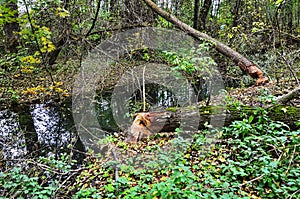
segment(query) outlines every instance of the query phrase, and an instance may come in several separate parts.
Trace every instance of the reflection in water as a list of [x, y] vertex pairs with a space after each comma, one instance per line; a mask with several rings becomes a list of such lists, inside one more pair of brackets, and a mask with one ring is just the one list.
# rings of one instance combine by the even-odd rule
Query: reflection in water
[[42, 145], [61, 147], [62, 146], [66, 146], [70, 143], [72, 136], [72, 135], [66, 128], [65, 130], [65, 125], [63, 121], [63, 118], [61, 118], [60, 112], [58, 107], [52, 106], [48, 106], [44, 104], [36, 104], [31, 106], [31, 110], [30, 110], [34, 124], [35, 129], [38, 137], [39, 143]]
[[[164, 110], [165, 108], [178, 106], [178, 98], [180, 98], [180, 96], [175, 96], [174, 93], [167, 88], [165, 86], [153, 83], [149, 83], [145, 85], [145, 91], [146, 103], [150, 106], [146, 107], [150, 110], [147, 111], [160, 110]], [[133, 110], [141, 109], [138, 111], [142, 111], [142, 90], [141, 88], [136, 90], [133, 94], [129, 100], [128, 98], [129, 110], [132, 112], [136, 112]], [[140, 107], [136, 106], [140, 104]]]
[[[134, 91], [130, 97], [125, 99], [126, 101], [121, 104], [111, 104], [111, 93], [98, 93], [95, 105], [97, 116], [98, 121], [102, 130], [107, 131], [106, 133], [108, 133], [128, 130], [130, 126], [132, 121], [129, 121], [130, 115], [134, 113], [143, 111], [142, 93], [141, 88]], [[162, 111], [169, 107], [173, 107], [177, 106], [177, 97], [169, 90], [165, 87], [161, 85], [153, 83], [148, 83], [145, 87], [146, 95], [147, 111]], [[114, 118], [114, 114], [119, 116], [124, 119], [125, 122], [117, 124]], [[115, 112], [113, 113], [112, 107], [116, 107], [114, 109]], [[122, 97], [123, 92], [118, 94]], [[120, 116], [119, 113], [126, 113]], [[119, 110], [122, 109], [122, 111]]]
[[157, 104], [158, 107], [171, 107], [176, 105], [176, 100], [174, 95], [168, 90], [159, 90], [158, 89], [156, 98], [158, 99]]
[[[27, 157], [35, 155], [51, 154], [55, 153], [56, 155], [68, 151], [67, 147], [69, 144], [73, 144], [77, 150], [83, 151], [84, 149], [76, 133], [73, 120], [71, 118], [71, 112], [69, 112], [64, 108], [58, 106], [42, 104], [36, 104], [29, 106], [20, 108], [19, 112], [14, 112], [7, 110], [0, 111], [0, 164], [3, 158], [7, 165], [19, 161], [26, 156]], [[82, 159], [81, 155], [75, 154], [78, 160]]]
[[0, 154], [0, 161], [1, 159], [1, 155], [4, 160], [6, 160], [6, 165], [10, 165], [12, 164], [14, 160], [23, 158], [25, 156], [26, 152], [26, 148], [25, 139], [20, 128], [17, 114], [9, 111], [7, 110], [3, 110], [5, 111], [0, 111]]
[[[104, 96], [98, 95], [96, 98], [97, 102], [95, 105], [96, 113], [97, 111], [97, 118], [101, 128], [101, 130], [104, 130], [110, 132], [116, 132], [120, 130], [115, 121], [113, 118], [113, 114], [112, 113], [110, 96]], [[99, 129], [98, 130], [99, 132]]]
[[[5, 160], [23, 158], [25, 155], [30, 156], [46, 154], [51, 151], [58, 154], [61, 149], [66, 151], [68, 144], [75, 144], [76, 149], [85, 150], [80, 141], [73, 141], [78, 139], [74, 127], [74, 123], [72, 119], [72, 114], [65, 105], [57, 106], [50, 104], [35, 104], [20, 108], [18, 112], [13, 112], [9, 110], [0, 111], [0, 150]], [[101, 129], [92, 129], [96, 132], [103, 130], [110, 132], [116, 132], [128, 129], [131, 123], [129, 118], [129, 114], [142, 111], [142, 98], [141, 87], [132, 93], [123, 104], [113, 105], [119, 107], [113, 111], [118, 111], [118, 108], [126, 109], [126, 111], [120, 111], [120, 113], [126, 113], [119, 116], [128, 119], [127, 123], [117, 125], [112, 112], [111, 95], [97, 95], [95, 107], [97, 112], [97, 116]], [[163, 110], [168, 107], [178, 106], [178, 101], [185, 96], [175, 96], [173, 92], [161, 85], [152, 83], [147, 83], [145, 89], [146, 93], [147, 111], [156, 111]], [[0, 155], [1, 162], [1, 154]]]

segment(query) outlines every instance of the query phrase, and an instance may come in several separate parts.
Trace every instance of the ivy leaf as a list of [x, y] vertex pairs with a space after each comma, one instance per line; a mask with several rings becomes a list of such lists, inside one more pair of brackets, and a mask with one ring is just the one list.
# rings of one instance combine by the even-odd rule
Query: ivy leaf
[[253, 120], [255, 118], [253, 117], [255, 116], [251, 115], [248, 120], [250, 124]]
[[106, 190], [109, 192], [113, 192], [115, 189], [112, 184], [108, 184], [106, 187]]
[[275, 3], [275, 5], [280, 6], [283, 2], [284, 4], [284, 0], [277, 0]]
[[56, 16], [57, 15], [62, 18], [66, 18], [66, 17], [70, 16], [69, 11], [66, 10], [62, 8], [57, 8], [56, 12]]

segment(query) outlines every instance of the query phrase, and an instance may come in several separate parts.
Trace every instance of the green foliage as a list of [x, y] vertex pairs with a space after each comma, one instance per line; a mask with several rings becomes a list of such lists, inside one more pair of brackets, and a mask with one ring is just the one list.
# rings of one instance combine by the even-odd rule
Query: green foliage
[[[266, 115], [266, 111], [262, 109], [258, 109], [255, 115], [241, 121], [235, 121], [228, 127], [224, 128], [223, 139], [228, 139], [228, 143], [231, 149], [229, 157], [227, 157], [230, 164], [221, 166], [222, 170], [222, 174], [227, 173], [233, 176], [232, 178], [227, 178], [227, 182], [232, 180], [250, 178], [254, 179], [250, 186], [247, 182], [246, 187], [251, 187], [263, 198], [284, 198], [288, 197], [295, 191], [299, 189], [299, 180], [298, 176], [300, 171], [297, 167], [298, 158], [300, 151], [298, 144], [299, 142], [300, 131], [289, 131], [288, 126], [283, 123], [271, 121]], [[295, 161], [296, 164], [291, 164], [291, 161]], [[257, 123], [253, 121], [257, 119]]]
[[101, 198], [101, 196], [100, 195], [95, 187], [91, 187], [93, 188], [88, 188], [82, 189], [75, 193], [74, 197], [71, 198], [75, 199], [84, 199], [97, 198]]
[[170, 28], [174, 25], [173, 24], [167, 21], [167, 20], [160, 16], [158, 16], [157, 20], [156, 18], [157, 26], [159, 27], [166, 28]]
[[[181, 165], [177, 165], [179, 166], [174, 167], [173, 172], [168, 178], [165, 177], [161, 178], [161, 181], [150, 186], [144, 182], [145, 183], [140, 183], [136, 186], [128, 189], [123, 192], [124, 198], [182, 198], [198, 198], [201, 194], [193, 189], [198, 186], [196, 180], [197, 178], [191, 171], [187, 166]], [[141, 180], [149, 180], [150, 175], [144, 175]]]
[[[172, 159], [175, 160], [174, 164], [162, 167], [160, 163], [153, 161], [146, 170], [121, 170], [125, 173], [129, 172], [131, 177], [122, 176], [116, 182], [110, 181], [105, 187], [106, 197], [139, 198], [244, 198], [262, 197], [263, 198], [278, 198], [283, 194], [288, 197], [299, 189], [299, 181], [297, 177], [300, 172], [296, 164], [291, 164], [291, 162], [298, 161], [299, 151], [300, 153], [298, 144], [300, 135], [300, 131], [289, 131], [287, 126], [283, 123], [271, 121], [266, 115], [266, 110], [258, 108], [254, 114], [243, 120], [234, 122], [228, 127], [224, 128], [219, 137], [223, 140], [220, 145], [212, 145], [204, 150], [203, 146], [208, 143], [205, 135], [210, 132], [202, 132], [204, 135], [197, 134], [191, 150], [199, 154], [195, 157], [189, 153], [182, 155], [179, 154]], [[197, 158], [192, 161], [187, 161], [187, 159], [192, 158]], [[130, 186], [132, 182], [136, 186]], [[196, 165], [194, 161], [198, 162]]]
[[[288, 126], [283, 123], [271, 121], [266, 115], [267, 113], [264, 109], [258, 108], [254, 114], [240, 121], [234, 121], [229, 127], [225, 127], [218, 137], [223, 140], [220, 144], [214, 145], [206, 146], [209, 142], [205, 135], [211, 133], [209, 132], [202, 132], [204, 135], [197, 134], [191, 150], [199, 154], [194, 157], [190, 154], [176, 156], [175, 163], [167, 167], [163, 167], [153, 164], [153, 168], [162, 168], [157, 172], [151, 174], [151, 170], [141, 172], [145, 174], [143, 174], [133, 171], [133, 176], [140, 176], [136, 186], [125, 189], [121, 194], [122, 198], [197, 198], [201, 197], [206, 198], [251, 198], [255, 197], [272, 198], [288, 197], [299, 189], [299, 181], [298, 176], [300, 171], [297, 165], [300, 149], [298, 145], [300, 136], [300, 131], [289, 131]], [[192, 157], [196, 159], [187, 163], [186, 159]], [[153, 183], [152, 179], [157, 179], [157, 182]], [[109, 190], [115, 193], [115, 188]], [[127, 179], [125, 184], [131, 182]], [[194, 161], [198, 162], [196, 165]]]
[[[184, 152], [172, 151], [162, 152], [158, 158], [143, 165], [145, 169], [139, 169], [126, 165], [114, 170], [115, 162], [103, 163], [103, 159], [91, 158], [86, 160], [85, 165], [77, 165], [65, 154], [59, 157], [42, 157], [36, 161], [30, 162], [26, 171], [18, 167], [0, 173], [0, 196], [6, 198], [59, 198], [68, 197], [72, 193], [74, 198], [225, 198], [297, 198], [300, 189], [299, 170], [300, 156], [300, 130], [292, 131], [283, 123], [270, 120], [265, 109], [258, 108], [253, 115], [242, 114], [244, 118], [220, 130], [196, 132], [191, 146], [178, 139], [173, 139], [174, 146], [184, 148]], [[52, 91], [56, 93], [64, 93], [62, 81], [52, 82], [47, 88], [44, 83], [47, 61], [56, 48], [54, 42], [64, 41], [62, 53], [66, 59], [81, 59], [86, 51], [111, 35], [114, 29], [121, 24], [116, 13], [111, 13], [107, 8], [108, 0], [101, 9], [95, 27], [95, 33], [86, 38], [85, 34], [92, 26], [96, 6], [92, 6], [81, 0], [64, 5], [60, 0], [41, 0], [37, 1], [27, 1], [31, 9], [29, 13], [19, 13], [19, 17], [14, 17], [18, 10], [12, 10], [3, 4], [0, 5], [0, 27], [2, 32], [6, 23], [18, 22], [20, 26], [18, 53], [7, 54], [3, 47], [0, 59], [0, 85], [7, 85], [1, 91], [9, 101], [18, 102], [25, 94], [31, 100], [43, 93], [49, 97]], [[238, 1], [242, 4], [238, 8], [238, 12], [234, 13], [237, 1], [222, 1], [215, 16], [209, 16], [206, 26], [207, 32], [216, 38], [221, 39], [259, 64], [272, 73], [287, 75], [282, 68], [289, 67], [288, 72], [294, 69], [288, 65], [298, 67], [297, 57], [299, 53], [295, 35], [299, 34], [298, 2], [278, 0], [274, 1]], [[208, 54], [211, 46], [204, 42], [200, 46], [180, 55], [170, 51], [160, 52], [161, 59], [171, 65], [174, 71], [188, 76], [192, 83], [197, 77], [209, 78], [213, 75], [216, 64]], [[176, 11], [182, 21], [192, 24], [193, 12], [193, 1], [183, 1]], [[131, 149], [127, 144], [114, 137], [109, 137], [98, 144], [115, 143], [124, 151]], [[134, 148], [140, 153], [161, 151], [160, 144], [146, 145], [144, 152], [139, 148]], [[143, 48], [140, 60], [148, 62], [152, 60], [153, 52]], [[158, 27], [173, 28], [172, 24], [159, 16], [156, 21]], [[274, 102], [275, 96], [266, 92], [259, 98], [263, 102]], [[130, 102], [131, 112], [139, 112], [142, 108], [142, 104]], [[230, 98], [229, 104], [238, 110], [242, 107], [240, 103]], [[218, 135], [218, 140], [212, 140], [209, 136], [212, 132]], [[185, 133], [179, 127], [175, 133]], [[287, 22], [292, 17], [292, 28]], [[61, 78], [67, 74], [57, 74]], [[5, 38], [2, 33], [1, 42]], [[297, 70], [295, 76], [300, 77]], [[63, 60], [60, 65], [66, 65]], [[38, 81], [33, 82], [36, 77]]]
[[[131, 114], [137, 113], [143, 111], [143, 103], [142, 101], [138, 101], [128, 100], [126, 103], [126, 107], [129, 107], [129, 112], [126, 113], [126, 117], [128, 117], [132, 116]], [[150, 110], [151, 106], [146, 100], [146, 110]]]
[[196, 72], [199, 73], [198, 76], [205, 75], [203, 74], [207, 74], [210, 76], [215, 72], [214, 67], [216, 67], [216, 63], [214, 61], [208, 54], [208, 52], [211, 47], [209, 43], [204, 42], [197, 47], [199, 48], [191, 48], [188, 52], [183, 55], [178, 55], [177, 53], [168, 51], [163, 51], [162, 56], [173, 66], [172, 69], [177, 71], [181, 71], [187, 74], [187, 75], [191, 75]]
[[[230, 7], [227, 3], [223, 3], [223, 5], [221, 7], [219, 12], [223, 14], [219, 16], [219, 17], [215, 19], [217, 22], [219, 28], [218, 32], [220, 37], [222, 38], [227, 36], [227, 34], [226, 34], [230, 29], [232, 25], [233, 20], [231, 11]], [[214, 18], [211, 18], [211, 20], [214, 20]]]
[[52, 197], [53, 193], [56, 188], [56, 183], [54, 182], [50, 183], [49, 185], [44, 187], [40, 185], [38, 177], [31, 177], [25, 174], [23, 174], [22, 170], [20, 167], [16, 167], [6, 173], [2, 172], [0, 172], [0, 178], [1, 196], [4, 197], [10, 198], [10, 196], [14, 195], [14, 197], [23, 198], [34, 198], [38, 199], [39, 198], [43, 199], [42, 198], [46, 199]]
[[18, 101], [20, 97], [17, 91], [16, 91], [11, 88], [10, 87], [7, 91], [10, 95], [11, 93], [11, 99], [13, 102], [17, 102]]
[[[31, 160], [26, 161], [26, 168], [15, 165], [13, 168], [4, 172], [0, 172], [0, 197], [15, 198], [52, 198], [55, 193], [59, 193], [58, 187], [63, 185], [60, 184], [65, 177], [70, 172], [72, 167], [76, 164], [77, 160], [71, 160], [69, 155], [64, 153], [59, 155], [59, 158], [55, 158], [54, 156], [45, 157], [41, 157], [35, 161]], [[78, 194], [88, 194], [88, 191], [83, 190]]]
[[[159, 154], [155, 159], [151, 159], [146, 162], [139, 162], [139, 157], [134, 157], [131, 164], [129, 158], [126, 164], [117, 164], [116, 160], [105, 163], [103, 157], [87, 159], [85, 164], [78, 169], [72, 170], [74, 164], [67, 155], [63, 154], [58, 160], [53, 157], [41, 158], [37, 161], [45, 170], [29, 169], [36, 175], [25, 174], [19, 167], [9, 171], [0, 173], [1, 196], [8, 198], [15, 193], [24, 198], [30, 197], [34, 198], [65, 197], [65, 193], [73, 193], [73, 198], [162, 198], [227, 198], [287, 198], [296, 194], [300, 187], [299, 175], [300, 149], [299, 145], [300, 139], [300, 130], [291, 131], [287, 125], [281, 122], [273, 121], [267, 116], [267, 111], [258, 107], [252, 114], [244, 115], [244, 119], [232, 122], [229, 126], [222, 129], [205, 130], [195, 133], [192, 143], [187, 142], [179, 137], [171, 140], [175, 149], [180, 150], [162, 150], [159, 144], [148, 143], [141, 153], [152, 152]], [[123, 152], [131, 150], [130, 146], [111, 135], [100, 144], [116, 143]], [[57, 187], [63, 180], [63, 185], [58, 191]], [[40, 181], [53, 183], [47, 183], [42, 186]], [[136, 162], [143, 167], [136, 168]], [[185, 133], [178, 128], [177, 133]], [[119, 172], [117, 179], [115, 171]], [[63, 179], [56, 175], [63, 175]]]
[[263, 93], [259, 98], [259, 100], [263, 103], [269, 103], [276, 104], [277, 97], [273, 95], [268, 93], [268, 91], [264, 91]]
[[[52, 169], [55, 170], [59, 170], [61, 172], [67, 172], [71, 169], [72, 165], [72, 164], [76, 163], [76, 160], [72, 160], [70, 163], [69, 156], [66, 154], [61, 154], [59, 158], [60, 159], [55, 158], [54, 156], [46, 157], [41, 157], [39, 158], [39, 162], [48, 166]], [[49, 171], [52, 172], [52, 170]]]
[[17, 14], [17, 10], [12, 10], [4, 4], [0, 3], [0, 26], [5, 25], [3, 24], [15, 22], [17, 21], [17, 17], [16, 19], [15, 14]]

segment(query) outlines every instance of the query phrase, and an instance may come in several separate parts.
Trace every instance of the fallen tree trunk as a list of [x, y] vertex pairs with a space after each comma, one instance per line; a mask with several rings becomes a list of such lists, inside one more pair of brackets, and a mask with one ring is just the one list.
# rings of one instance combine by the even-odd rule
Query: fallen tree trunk
[[181, 21], [174, 16], [158, 7], [153, 1], [149, 0], [144, 0], [144, 1], [151, 9], [164, 18], [168, 21], [175, 25], [180, 29], [184, 31], [197, 38], [201, 38], [213, 43], [218, 51], [224, 55], [230, 58], [239, 65], [240, 69], [249, 74], [252, 78], [256, 78], [256, 85], [261, 84], [268, 82], [268, 78], [263, 76], [263, 74], [261, 70], [254, 64], [242, 55], [236, 51], [224, 44], [204, 33], [202, 33], [193, 28], [185, 23]]
[[[153, 132], [174, 132], [176, 128], [180, 128], [182, 118], [197, 118], [198, 120], [196, 125], [187, 130], [197, 129], [201, 130], [207, 128], [208, 124], [217, 127], [213, 124], [224, 124], [218, 127], [226, 126], [230, 125], [234, 121], [239, 120], [243, 120], [245, 115], [251, 115], [255, 116], [256, 108], [252, 107], [240, 107], [240, 109], [232, 108], [227, 107], [226, 112], [225, 110], [220, 112], [218, 111], [220, 107], [208, 106], [210, 107], [200, 107], [194, 109], [194, 111], [186, 112], [181, 112], [180, 108], [179, 108], [172, 112], [169, 111], [157, 113], [150, 112], [149, 114], [155, 116], [155, 121], [152, 123], [151, 128]], [[274, 121], [281, 121], [288, 125], [293, 130], [297, 129], [297, 122], [300, 118], [300, 107], [290, 107], [292, 106], [285, 107], [286, 111], [282, 111], [282, 106], [275, 107], [271, 107], [267, 109], [269, 118]], [[258, 117], [254, 117], [254, 121], [257, 121]]]
[[299, 95], [300, 95], [300, 87], [298, 87], [296, 88], [290, 92], [280, 97], [278, 97], [277, 102], [278, 103], [283, 103], [283, 104], [292, 99], [293, 99]]

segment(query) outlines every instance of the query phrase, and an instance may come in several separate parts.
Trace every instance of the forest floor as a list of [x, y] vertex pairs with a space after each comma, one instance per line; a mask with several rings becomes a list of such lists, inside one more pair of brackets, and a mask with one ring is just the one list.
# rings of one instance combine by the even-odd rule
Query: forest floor
[[[274, 81], [272, 81], [264, 85], [256, 86], [254, 85], [249, 87], [239, 88], [235, 88], [228, 91], [228, 95], [236, 102], [238, 101], [239, 102], [243, 105], [254, 107], [263, 107], [266, 105], [273, 103], [277, 96], [278, 97], [284, 95], [288, 93], [292, 90], [297, 87], [297, 83], [293, 80], [287, 80], [283, 79], [278, 82]], [[287, 105], [300, 107], [300, 96], [298, 96], [298, 97], [288, 102]], [[265, 103], [267, 104], [262, 104], [262, 100]]]

